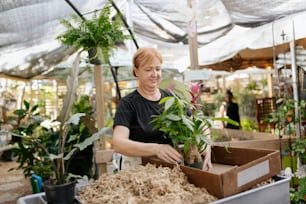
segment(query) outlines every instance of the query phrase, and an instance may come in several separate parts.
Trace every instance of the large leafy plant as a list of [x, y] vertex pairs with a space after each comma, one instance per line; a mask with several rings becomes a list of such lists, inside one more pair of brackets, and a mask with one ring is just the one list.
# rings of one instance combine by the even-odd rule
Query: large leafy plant
[[154, 123], [154, 129], [158, 129], [162, 131], [171, 139], [174, 146], [178, 148], [179, 144], [184, 144], [183, 150], [186, 154], [189, 148], [189, 147], [194, 145], [198, 147], [200, 152], [204, 151], [206, 147], [209, 143], [209, 139], [205, 133], [211, 126], [209, 122], [207, 117], [203, 115], [203, 112], [194, 108], [194, 106], [185, 100], [177, 97], [178, 96], [174, 95], [163, 98], [160, 102], [160, 104], [164, 104], [164, 110], [160, 115], [156, 116], [152, 119], [152, 123]]
[[[13, 151], [19, 164], [18, 168], [23, 169], [25, 177], [30, 176], [34, 173], [40, 176], [45, 180], [52, 179], [54, 175], [57, 183], [65, 183], [74, 175], [70, 174], [73, 169], [69, 168], [69, 164], [73, 161], [76, 155], [87, 148], [103, 134], [104, 128], [99, 132], [91, 128], [89, 132], [98, 132], [91, 135], [87, 134], [85, 138], [81, 136], [87, 128], [92, 121], [90, 116], [83, 113], [75, 113], [65, 122], [60, 132], [59, 124], [60, 125], [59, 121], [51, 121], [41, 116], [37, 111], [39, 110], [37, 105], [32, 106], [26, 101], [24, 101], [24, 108], [13, 111], [18, 117], [19, 125], [13, 130], [13, 134], [21, 138], [16, 147]], [[59, 144], [64, 144], [64, 149], [60, 148]]]
[[[61, 22], [66, 28], [65, 32], [57, 37], [63, 44], [75, 47], [77, 49], [82, 48], [82, 49], [90, 52], [89, 61], [93, 60], [93, 64], [100, 64], [101, 60], [107, 63], [110, 55], [110, 51], [115, 48], [116, 44], [128, 38], [121, 29], [121, 25], [120, 21], [114, 20], [111, 19], [110, 6], [106, 5], [100, 12], [100, 14], [94, 13], [92, 20], [85, 20], [76, 15], [72, 15], [72, 19], [75, 21], [75, 25], [65, 19], [62, 19]], [[96, 57], [98, 60], [95, 61]]]
[[[55, 146], [55, 138], [56, 133], [51, 130], [50, 131], [40, 125], [45, 119], [45, 118], [40, 115], [38, 105], [31, 106], [27, 100], [23, 102], [24, 107], [20, 109], [14, 110], [14, 115], [16, 115], [16, 119], [14, 124], [13, 135], [14, 137], [18, 138], [16, 147], [12, 150], [17, 162], [19, 163], [18, 168], [23, 170], [23, 172], [26, 177], [30, 176], [34, 173], [41, 176], [45, 180], [51, 178], [52, 174], [52, 167], [50, 159], [47, 156], [45, 149], [49, 152], [53, 152], [57, 151], [51, 148]], [[14, 168], [10, 169], [13, 170]]]
[[210, 132], [209, 128], [211, 127], [214, 120], [221, 120], [236, 124], [236, 122], [226, 118], [212, 118], [205, 116], [202, 110], [196, 107], [196, 105], [190, 102], [183, 98], [179, 98], [173, 91], [172, 96], [164, 97], [159, 103], [164, 105], [162, 113], [153, 117], [151, 121], [154, 124], [153, 129], [155, 130], [157, 129], [165, 133], [166, 137], [170, 138], [175, 148], [181, 151], [182, 147], [182, 152], [184, 156], [184, 162], [189, 165], [191, 165], [194, 163], [201, 162], [200, 154], [207, 148], [207, 145], [210, 145]]

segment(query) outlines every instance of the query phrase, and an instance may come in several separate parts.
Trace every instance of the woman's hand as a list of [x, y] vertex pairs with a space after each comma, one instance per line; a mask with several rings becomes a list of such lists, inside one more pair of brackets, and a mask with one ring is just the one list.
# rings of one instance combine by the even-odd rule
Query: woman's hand
[[212, 147], [208, 146], [207, 147], [203, 153], [204, 157], [203, 166], [202, 165], [202, 170], [207, 171], [211, 170], [212, 169], [211, 156], [211, 148]]
[[175, 164], [183, 161], [183, 158], [181, 154], [176, 151], [173, 147], [167, 144], [157, 144], [156, 152], [155, 155], [160, 159], [168, 163]]

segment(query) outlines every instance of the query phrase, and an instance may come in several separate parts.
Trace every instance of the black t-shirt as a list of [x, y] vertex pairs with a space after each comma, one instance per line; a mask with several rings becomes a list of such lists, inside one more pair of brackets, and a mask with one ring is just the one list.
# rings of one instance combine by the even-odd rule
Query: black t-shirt
[[[130, 129], [129, 139], [136, 141], [150, 143], [171, 144], [171, 140], [164, 136], [163, 132], [156, 130], [152, 130], [154, 124], [150, 123], [154, 115], [158, 115], [162, 112], [164, 104], [159, 104], [160, 100], [156, 101], [151, 101], [141, 96], [137, 90], [136, 90], [121, 99], [117, 108], [114, 120], [114, 126], [121, 125], [126, 127]], [[160, 88], [161, 95], [161, 99], [167, 96], [170, 96], [171, 94], [164, 90]]]
[[[239, 123], [240, 126], [240, 122], [239, 109], [238, 104], [233, 102], [228, 102], [227, 104], [226, 115], [231, 119]], [[226, 128], [236, 129], [240, 129], [240, 127], [238, 126], [233, 125], [229, 123], [228, 122]]]

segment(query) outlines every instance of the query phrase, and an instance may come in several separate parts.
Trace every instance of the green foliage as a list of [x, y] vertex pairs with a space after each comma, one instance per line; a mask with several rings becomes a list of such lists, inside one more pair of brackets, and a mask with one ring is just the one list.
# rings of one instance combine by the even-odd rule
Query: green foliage
[[[160, 102], [160, 104], [164, 104], [164, 108], [163, 112], [159, 115], [154, 117], [151, 122], [154, 123], [154, 129], [158, 129], [162, 131], [171, 139], [174, 146], [177, 147], [181, 144], [184, 144], [183, 151], [184, 149], [184, 153], [187, 153], [189, 147], [194, 145], [197, 146], [200, 151], [204, 151], [206, 147], [209, 143], [209, 139], [207, 134], [205, 134], [211, 125], [209, 122], [207, 117], [203, 115], [202, 111], [197, 110], [189, 103], [185, 99], [180, 99], [175, 95], [163, 98]], [[190, 115], [188, 110], [191, 110]]]
[[81, 48], [87, 51], [94, 48], [98, 51], [93, 58], [99, 57], [98, 59], [107, 63], [110, 55], [109, 51], [115, 48], [115, 44], [129, 38], [120, 30], [121, 24], [119, 21], [112, 21], [110, 18], [110, 7], [111, 6], [107, 5], [101, 10], [100, 14], [94, 13], [92, 20], [83, 20], [79, 17], [75, 15], [71, 16], [77, 25], [75, 26], [66, 19], [62, 19], [61, 22], [67, 29], [64, 33], [58, 36], [57, 39], [59, 40], [65, 45], [73, 46], [77, 49]]
[[[50, 152], [57, 151], [51, 148], [55, 146], [55, 132], [48, 130], [40, 125], [44, 119], [39, 113], [37, 104], [31, 107], [29, 102], [24, 101], [24, 108], [15, 110], [14, 113], [17, 117], [18, 122], [15, 124], [17, 124], [13, 130], [13, 137], [20, 137], [17, 143], [17, 147], [12, 150], [13, 151], [17, 161], [19, 164], [18, 169], [22, 169], [25, 176], [30, 176], [34, 173], [42, 176], [43, 179], [48, 179], [52, 176], [52, 172], [51, 161], [47, 156], [45, 149]], [[44, 170], [44, 174], [40, 173]]]
[[[24, 125], [17, 126], [13, 131], [15, 136], [21, 137], [21, 141], [18, 142], [18, 146], [13, 150], [19, 163], [18, 169], [23, 169], [24, 175], [26, 176], [30, 176], [34, 173], [41, 176], [44, 180], [52, 178], [56, 175], [58, 183], [64, 183], [68, 177], [69, 173], [75, 173], [75, 164], [72, 162], [76, 162], [75, 158], [81, 151], [86, 151], [87, 156], [92, 152], [91, 145], [103, 135], [106, 130], [102, 129], [99, 131], [92, 129], [94, 121], [90, 117], [84, 113], [75, 113], [63, 124], [63, 128], [68, 136], [64, 142], [64, 151], [59, 151], [59, 147], [61, 136], [59, 127], [60, 123], [57, 121], [49, 121], [42, 117], [37, 113], [33, 114], [38, 109], [30, 107], [29, 103], [24, 101], [25, 109], [16, 110], [14, 113], [27, 120], [23, 121]], [[82, 101], [76, 103], [76, 109], [88, 110], [88, 105], [82, 108], [80, 104], [86, 104], [86, 96]], [[62, 172], [58, 172], [58, 160], [62, 160], [64, 162], [66, 171]], [[84, 168], [89, 161], [91, 166], [92, 157], [81, 163]], [[72, 168], [69, 168], [69, 164], [71, 164]]]
[[73, 113], [86, 113], [88, 115], [92, 115], [94, 113], [93, 108], [90, 102], [90, 97], [87, 95], [82, 95], [79, 100], [74, 103], [73, 109]]
[[245, 117], [250, 118], [254, 118], [255, 120], [256, 112], [256, 99], [258, 96], [257, 92], [256, 94], [257, 86], [255, 82], [250, 82], [247, 86], [240, 91], [237, 98], [239, 102], [239, 111], [241, 118]]
[[306, 164], [306, 138], [299, 138], [295, 140], [292, 144], [292, 150], [295, 154], [297, 156], [301, 159], [303, 164]]
[[258, 90], [258, 87], [255, 81], [250, 81], [252, 82], [248, 83], [246, 87], [244, 88], [249, 91], [253, 91]]
[[[277, 110], [269, 114], [269, 116], [265, 118], [265, 121], [276, 124], [276, 128], [280, 131], [283, 130], [287, 130], [289, 134], [295, 134], [294, 123], [299, 122], [302, 118], [306, 118], [306, 104], [304, 100], [300, 100], [299, 102], [295, 102], [297, 101], [293, 99], [289, 99], [281, 98], [276, 101], [277, 106]], [[295, 116], [295, 103], [297, 103], [297, 105], [300, 117], [299, 118]]]
[[173, 91], [179, 98], [182, 98], [186, 100], [187, 101], [191, 101], [192, 99], [190, 92], [189, 93], [190, 88], [189, 86], [179, 81], [172, 78], [166, 78], [168, 79], [164, 79], [160, 82], [159, 87], [160, 88], [169, 90], [169, 89]]
[[[235, 125], [238, 125], [238, 123], [230, 119], [226, 118], [211, 118], [204, 115], [202, 110], [196, 108], [196, 103], [195, 105], [176, 95], [172, 93], [173, 96], [169, 96], [162, 99], [159, 103], [164, 104], [164, 108], [161, 114], [153, 117], [152, 121], [150, 122], [154, 124], [153, 128], [154, 130], [158, 129], [166, 134], [164, 135], [171, 140], [173, 144], [176, 149], [180, 150], [180, 145], [183, 145], [183, 153], [186, 164], [191, 164], [195, 160], [189, 158], [194, 158], [197, 156], [196, 153], [202, 153], [210, 143], [210, 128], [214, 120], [219, 120], [226, 121]], [[195, 153], [195, 147], [197, 148]]]
[[203, 110], [204, 115], [210, 116], [214, 116], [217, 109], [217, 105], [216, 107], [215, 103], [208, 103], [204, 101], [202, 102], [200, 102], [202, 107], [202, 112]]
[[258, 128], [256, 122], [253, 120], [251, 120], [246, 118], [242, 118], [244, 119], [241, 119], [241, 128], [242, 130], [251, 131], [256, 131]]

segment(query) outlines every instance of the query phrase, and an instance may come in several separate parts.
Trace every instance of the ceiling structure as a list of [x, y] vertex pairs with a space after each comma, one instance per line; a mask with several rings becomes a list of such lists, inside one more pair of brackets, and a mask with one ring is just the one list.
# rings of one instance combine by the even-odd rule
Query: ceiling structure
[[[165, 59], [164, 67], [173, 68], [183, 71], [189, 66], [188, 24], [193, 17], [197, 22], [199, 62], [201, 68], [211, 68], [222, 70], [240, 69], [249, 66], [263, 67], [273, 61], [273, 56], [288, 50], [288, 42], [294, 38], [304, 46], [306, 35], [306, 30], [301, 23], [301, 19], [306, 19], [306, 2], [302, 0], [276, 0], [272, 1], [264, 0], [166, 0], [113, 0], [120, 10], [136, 36], [136, 40], [139, 46], [144, 46], [148, 45], [157, 47], [162, 53]], [[73, 49], [62, 46], [55, 38], [66, 29], [58, 21], [63, 18], [70, 19], [71, 14], [76, 14], [72, 7], [65, 0], [1, 0], [0, 5], [0, 74], [29, 79], [39, 75], [46, 75], [55, 67], [62, 63], [75, 52]], [[95, 11], [102, 9], [107, 0], [69, 0], [85, 18], [89, 19]], [[131, 55], [137, 47], [131, 42], [126, 42], [127, 52], [122, 52], [127, 62], [131, 60]], [[113, 57], [112, 64], [119, 66], [131, 66], [119, 57]], [[191, 9], [187, 2], [193, 3]], [[271, 50], [274, 43], [275, 50]], [[294, 29], [295, 34], [290, 36]], [[270, 43], [273, 37], [274, 42]]]

